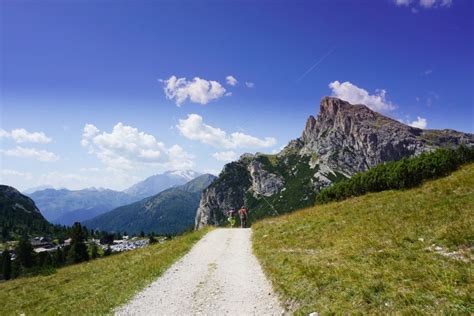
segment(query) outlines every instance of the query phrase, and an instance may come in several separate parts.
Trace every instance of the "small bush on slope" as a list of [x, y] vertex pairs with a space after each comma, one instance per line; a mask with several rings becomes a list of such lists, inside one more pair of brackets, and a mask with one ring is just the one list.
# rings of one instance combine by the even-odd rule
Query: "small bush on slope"
[[[314, 311], [322, 313], [390, 313], [399, 312], [403, 314], [474, 314], [472, 268], [474, 237], [474, 163], [463, 167], [448, 177], [428, 182], [417, 188], [404, 191], [389, 191], [373, 193], [339, 202], [316, 206], [288, 215], [264, 220], [255, 224], [253, 238], [254, 250], [277, 291], [283, 299], [288, 301], [297, 315], [304, 315]], [[448, 251], [459, 251], [467, 262], [445, 256]], [[433, 244], [444, 249], [437, 253]]]
[[425, 180], [434, 179], [446, 175], [455, 170], [460, 166], [466, 163], [474, 162], [474, 148], [469, 148], [461, 146], [457, 149], [439, 149], [430, 153], [425, 153], [417, 157], [405, 158], [398, 161], [380, 164], [365, 172], [354, 175], [352, 178], [341, 181], [328, 188], [322, 190], [316, 198], [316, 203], [319, 204], [327, 203], [331, 201], [339, 201], [352, 196], [359, 196], [369, 192], [378, 192], [391, 189], [407, 189], [419, 185]]
[[173, 263], [191, 249], [194, 243], [207, 233], [207, 228], [202, 230], [184, 235], [162, 244], [157, 244], [143, 248], [59, 269], [55, 274], [46, 276], [23, 277], [0, 284], [0, 315], [18, 315], [22, 314], [31, 315], [55, 314], [76, 315], [99, 315], [108, 313], [117, 306], [124, 303], [160, 275]]

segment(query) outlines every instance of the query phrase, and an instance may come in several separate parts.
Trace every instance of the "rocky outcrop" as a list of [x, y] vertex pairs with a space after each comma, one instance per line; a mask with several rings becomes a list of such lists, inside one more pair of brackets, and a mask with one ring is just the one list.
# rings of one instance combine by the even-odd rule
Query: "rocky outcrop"
[[199, 228], [208, 225], [219, 225], [224, 220], [226, 212], [233, 208], [238, 208], [245, 204], [245, 193], [251, 185], [251, 181], [246, 166], [244, 157], [240, 160], [226, 165], [216, 181], [212, 184], [202, 193], [199, 207], [196, 214], [195, 223], [195, 227]]
[[474, 146], [474, 135], [450, 130], [423, 130], [409, 126], [373, 111], [364, 105], [355, 105], [333, 97], [324, 97], [321, 102], [318, 117], [310, 116], [301, 137], [292, 141], [277, 155], [251, 154], [244, 155], [237, 161], [226, 165], [220, 176], [202, 195], [201, 202], [196, 215], [196, 229], [208, 225], [218, 225], [223, 223], [225, 218], [224, 213], [231, 208], [239, 207], [244, 204], [251, 205], [259, 217], [291, 210], [311, 205], [315, 195], [321, 189], [342, 178], [347, 178], [358, 172], [364, 171], [382, 162], [391, 161], [433, 150], [440, 147], [454, 147], [460, 145]]
[[252, 181], [252, 185], [251, 187], [254, 193], [258, 195], [271, 196], [275, 194], [280, 191], [283, 187], [284, 182], [283, 177], [273, 174], [269, 172], [264, 169], [262, 163], [254, 160], [255, 161], [250, 162], [247, 169], [248, 169]]

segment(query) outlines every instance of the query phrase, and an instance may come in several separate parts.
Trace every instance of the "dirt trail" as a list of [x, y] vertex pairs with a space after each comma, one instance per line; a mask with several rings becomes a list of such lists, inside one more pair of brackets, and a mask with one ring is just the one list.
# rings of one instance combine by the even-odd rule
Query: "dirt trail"
[[126, 305], [116, 310], [116, 315], [281, 315], [283, 310], [264, 275], [258, 262], [251, 250], [251, 229], [216, 229], [207, 234], [193, 247], [191, 251], [175, 264], [159, 278], [135, 297]]

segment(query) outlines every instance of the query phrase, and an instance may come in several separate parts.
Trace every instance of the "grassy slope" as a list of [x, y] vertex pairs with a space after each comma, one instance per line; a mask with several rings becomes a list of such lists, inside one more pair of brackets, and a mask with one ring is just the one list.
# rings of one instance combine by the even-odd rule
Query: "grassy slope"
[[434, 244], [453, 250], [464, 249], [472, 259], [474, 238], [474, 163], [460, 169], [448, 177], [426, 183], [417, 188], [404, 191], [386, 191], [310, 208], [285, 216], [264, 220], [254, 225], [253, 239], [255, 252], [279, 294], [288, 301], [298, 315], [316, 311], [321, 313], [342, 312], [380, 313], [401, 312], [405, 314], [422, 313], [474, 313], [472, 262], [467, 263], [442, 256], [425, 249]]
[[113, 308], [128, 301], [133, 295], [150, 283], [166, 270], [169, 266], [189, 250], [208, 230], [204, 229], [199, 231], [187, 234], [165, 243], [151, 246], [141, 249], [119, 254], [85, 263], [58, 269], [54, 275], [22, 278], [0, 284], [0, 315], [18, 315], [23, 313], [27, 315], [48, 314], [64, 314], [68, 315], [99, 314], [109, 313]]

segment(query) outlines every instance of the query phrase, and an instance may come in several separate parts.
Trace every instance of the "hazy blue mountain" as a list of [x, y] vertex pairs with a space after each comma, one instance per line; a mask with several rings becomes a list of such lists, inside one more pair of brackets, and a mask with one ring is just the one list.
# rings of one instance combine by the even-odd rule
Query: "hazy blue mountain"
[[159, 234], [175, 234], [180, 233], [193, 226], [196, 212], [200, 200], [201, 192], [211, 184], [215, 180], [215, 176], [208, 174], [204, 174], [192, 180], [181, 186], [171, 188], [161, 192], [153, 196], [131, 204], [119, 207], [111, 211], [84, 222], [83, 223], [89, 228], [109, 231], [133, 233], [147, 232], [155, 232]]
[[124, 191], [126, 193], [141, 199], [155, 195], [167, 189], [184, 184], [197, 177], [201, 174], [191, 170], [186, 170], [184, 171], [169, 171], [162, 174], [153, 175], [142, 181], [137, 183]]
[[100, 189], [90, 188], [92, 189], [74, 190], [60, 189], [62, 190], [48, 189], [34, 192], [28, 195], [33, 199], [46, 219], [53, 223], [68, 225], [76, 221], [82, 221], [93, 217], [111, 210], [119, 206], [131, 203], [140, 199], [124, 192], [120, 192], [106, 189]]
[[22, 191], [22, 194], [29, 194], [34, 193], [34, 192], [43, 190], [48, 189], [54, 189], [54, 187], [50, 185], [39, 185], [41, 186], [32, 187]]

